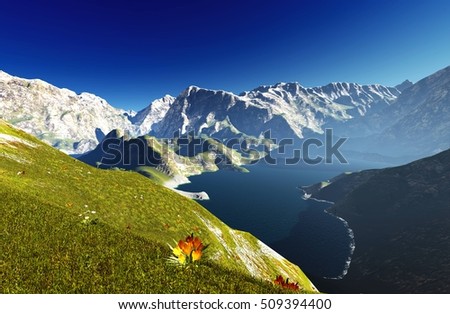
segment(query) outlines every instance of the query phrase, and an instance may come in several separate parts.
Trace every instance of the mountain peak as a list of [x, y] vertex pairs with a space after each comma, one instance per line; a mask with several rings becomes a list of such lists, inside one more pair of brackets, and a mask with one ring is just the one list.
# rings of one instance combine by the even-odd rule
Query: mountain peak
[[413, 83], [407, 79], [406, 80], [402, 82], [402, 83], [395, 86], [395, 88], [401, 92], [402, 92], [406, 89], [413, 85]]
[[216, 94], [226, 94], [230, 95], [235, 96], [232, 92], [230, 92], [223, 90], [210, 89], [196, 86], [195, 85], [191, 85], [185, 89], [179, 96], [183, 97], [187, 97], [191, 95], [193, 93], [204, 92]]
[[131, 122], [137, 126], [139, 131], [138, 134], [142, 135], [150, 133], [156, 126], [164, 117], [172, 104], [175, 102], [176, 98], [168, 94], [160, 98], [153, 101], [145, 108], [141, 110], [130, 119]]
[[258, 93], [258, 92], [263, 93], [273, 90], [282, 90], [294, 93], [298, 92], [299, 90], [303, 88], [298, 82], [279, 82], [272, 85], [261, 85], [254, 89], [250, 91], [245, 91], [240, 94], [240, 96], [243, 96]]
[[185, 90], [181, 92], [180, 96], [185, 96], [183, 97], [189, 96], [193, 91], [194, 93], [201, 89], [200, 87], [193, 85], [189, 85], [191, 86], [188, 86]]
[[163, 96], [160, 100], [165, 101], [173, 101], [177, 98], [170, 95], [171, 94], [167, 94]]
[[106, 139], [117, 139], [121, 138], [125, 136], [125, 133], [123, 129], [113, 129], [105, 136], [103, 140]]

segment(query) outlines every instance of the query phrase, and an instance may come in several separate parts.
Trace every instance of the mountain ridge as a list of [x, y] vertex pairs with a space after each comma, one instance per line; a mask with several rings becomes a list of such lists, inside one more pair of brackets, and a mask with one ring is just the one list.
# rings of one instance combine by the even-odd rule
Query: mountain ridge
[[[238, 95], [222, 90], [211, 90], [192, 85], [188, 87], [176, 97], [168, 95], [154, 101], [137, 113], [111, 107], [104, 99], [89, 93], [77, 94], [65, 88], [58, 88], [53, 85], [38, 79], [22, 79], [3, 72], [0, 76], [0, 116], [52, 145], [69, 153], [80, 154], [93, 149], [99, 142], [98, 131], [104, 135], [116, 128], [120, 128], [135, 136], [150, 134], [162, 137], [170, 137], [179, 129], [182, 133], [192, 130], [210, 135], [222, 133], [232, 134], [247, 133], [253, 136], [259, 136], [262, 128], [273, 128], [277, 135], [302, 137], [304, 127], [315, 133], [322, 133], [323, 116], [333, 119], [350, 119], [351, 115], [347, 114], [345, 105], [333, 103], [324, 90], [333, 83], [316, 89], [306, 88], [297, 83], [281, 83], [258, 87], [253, 90]], [[367, 110], [367, 105], [373, 103], [372, 95], [377, 95], [376, 89], [382, 85], [362, 85], [350, 83], [334, 83], [337, 89], [353, 88], [366, 97], [363, 101], [347, 100], [348, 104], [359, 107], [360, 113]], [[245, 121], [238, 121], [243, 113], [256, 115], [257, 121], [262, 121], [261, 127], [248, 128]], [[204, 113], [204, 117], [196, 117], [189, 114], [194, 109], [189, 101], [193, 98], [202, 105], [209, 100], [208, 107], [199, 110]], [[389, 103], [397, 93], [395, 89], [383, 87], [382, 98], [384, 94]], [[287, 90], [278, 89], [283, 86], [295, 86], [303, 95], [294, 95]], [[223, 107], [213, 113], [209, 110], [219, 102]], [[265, 88], [272, 89], [272, 93], [264, 95], [257, 93]], [[269, 105], [260, 99], [269, 96]], [[309, 95], [316, 99], [312, 102], [308, 100]], [[341, 96], [345, 96], [350, 93], [344, 90]], [[296, 109], [296, 102], [302, 103], [300, 107]], [[284, 97], [277, 97], [276, 93], [282, 93]], [[41, 95], [34, 89], [41, 89]], [[26, 115], [33, 111], [33, 116]], [[193, 104], [199, 109], [199, 104]], [[49, 112], [47, 108], [54, 109]]]
[[[380, 102], [390, 103], [401, 93], [397, 90], [377, 84], [371, 85], [361, 85], [354, 83], [332, 83], [325, 86], [314, 88], [306, 88], [297, 83], [278, 83], [274, 85], [264, 85], [247, 92], [243, 92], [238, 95], [221, 90], [201, 89], [191, 85], [179, 95], [161, 123], [163, 127], [155, 135], [159, 137], [170, 137], [181, 128], [181, 134], [191, 129], [195, 133], [206, 132], [207, 135], [211, 136], [221, 130], [220, 124], [227, 119], [241, 133], [258, 137], [266, 130], [270, 128], [274, 130], [274, 136], [281, 138], [288, 136], [303, 138], [303, 130], [307, 129], [314, 133], [323, 134], [324, 119], [341, 121], [364, 115], [371, 105]], [[254, 118], [250, 121], [242, 121], [244, 114]], [[357, 109], [353, 116], [346, 111], [352, 109]]]
[[[365, 139], [365, 142], [371, 144], [364, 147], [367, 151], [378, 152], [385, 150], [397, 155], [408, 154], [423, 157], [443, 151], [450, 148], [450, 65], [420, 80], [406, 89], [399, 96], [393, 106], [390, 106], [383, 109], [376, 118], [378, 126], [377, 135]], [[360, 147], [365, 145], [357, 144]]]
[[183, 90], [177, 97], [167, 95], [154, 101], [137, 113], [114, 108], [97, 96], [86, 93], [76, 94], [66, 89], [59, 89], [40, 80], [27, 80], [13, 77], [3, 72], [0, 76], [0, 116], [52, 145], [69, 153], [81, 154], [94, 149], [106, 133], [119, 127], [133, 137], [149, 134], [156, 137], [169, 139], [190, 133], [212, 137], [224, 142], [230, 139], [263, 138], [266, 131], [271, 129], [271, 136], [278, 139], [289, 138], [301, 143], [305, 138], [322, 136], [325, 128], [331, 128], [335, 138], [350, 137], [344, 149], [361, 153], [354, 156], [375, 153], [407, 161], [425, 156], [448, 148], [450, 115], [447, 103], [450, 77], [449, 66], [413, 84], [407, 80], [397, 86], [403, 91], [393, 87], [387, 87], [379, 84], [361, 85], [356, 83], [336, 82], [317, 87], [304, 87], [298, 83], [277, 83], [273, 85], [262, 85], [252, 90], [236, 94], [222, 90], [207, 89], [192, 85]]

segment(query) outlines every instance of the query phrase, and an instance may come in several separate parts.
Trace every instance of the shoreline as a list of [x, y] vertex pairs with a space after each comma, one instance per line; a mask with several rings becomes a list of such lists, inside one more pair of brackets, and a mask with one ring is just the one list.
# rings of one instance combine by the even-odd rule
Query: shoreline
[[205, 191], [195, 192], [190, 192], [177, 189], [179, 185], [191, 183], [187, 177], [181, 176], [174, 176], [174, 177], [165, 182], [164, 182], [163, 186], [170, 189], [175, 192], [185, 197], [195, 200], [210, 200], [209, 196]]
[[304, 194], [300, 197], [306, 201], [311, 200], [320, 203], [326, 203], [331, 205], [323, 210], [327, 214], [334, 217], [342, 222], [348, 231], [348, 235], [350, 239], [349, 250], [350, 248], [350, 254], [347, 259], [344, 269], [341, 275], [336, 277], [323, 277], [323, 279], [334, 280], [340, 280], [344, 278], [347, 274], [350, 267], [351, 262], [355, 248], [356, 247], [354, 233], [346, 220], [331, 212], [329, 210], [335, 203], [331, 201], [319, 199], [311, 197], [313, 195], [308, 193], [301, 187], [296, 187]]
[[320, 199], [318, 199], [310, 196], [312, 196], [312, 194], [308, 194], [303, 188], [304, 187], [297, 187], [297, 189], [303, 192], [303, 195], [300, 197], [304, 200], [312, 200], [317, 202], [326, 203], [331, 204], [329, 205], [334, 205], [335, 203], [331, 201]]

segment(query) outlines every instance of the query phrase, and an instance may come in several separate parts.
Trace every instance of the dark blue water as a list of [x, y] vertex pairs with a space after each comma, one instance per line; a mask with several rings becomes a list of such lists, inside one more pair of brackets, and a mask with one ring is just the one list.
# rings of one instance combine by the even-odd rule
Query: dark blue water
[[231, 227], [236, 229], [248, 231], [275, 249], [281, 254], [300, 266], [306, 273], [318, 277], [334, 278], [342, 276], [348, 266], [349, 258], [352, 252], [351, 247], [353, 241], [347, 227], [342, 221], [324, 211], [329, 205], [312, 201], [306, 201], [301, 198], [301, 193], [298, 187], [315, 183], [331, 178], [345, 171], [352, 171], [371, 167], [370, 164], [353, 164], [343, 166], [269, 166], [261, 164], [249, 166], [250, 173], [243, 173], [227, 170], [190, 177], [191, 184], [181, 185], [180, 189], [188, 191], [206, 191], [212, 200], [200, 202], [205, 207]]

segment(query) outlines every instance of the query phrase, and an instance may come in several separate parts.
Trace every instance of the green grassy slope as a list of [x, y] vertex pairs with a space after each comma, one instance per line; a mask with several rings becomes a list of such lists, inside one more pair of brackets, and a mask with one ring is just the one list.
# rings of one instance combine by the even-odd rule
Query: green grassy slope
[[[299, 268], [277, 255], [248, 233], [232, 230], [194, 201], [185, 198], [133, 172], [96, 169], [70, 157], [7, 124], [0, 120], [0, 220], [2, 229], [0, 255], [0, 293], [277, 293], [281, 291], [270, 283], [278, 273], [300, 283], [304, 292], [314, 292], [314, 287]], [[204, 242], [211, 244], [199, 266], [186, 268], [170, 265], [166, 260], [172, 255], [169, 246], [192, 232], [201, 237]], [[97, 219], [97, 224], [82, 224], [85, 214]]]

